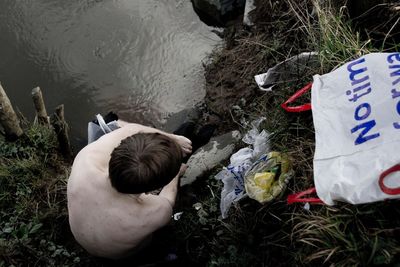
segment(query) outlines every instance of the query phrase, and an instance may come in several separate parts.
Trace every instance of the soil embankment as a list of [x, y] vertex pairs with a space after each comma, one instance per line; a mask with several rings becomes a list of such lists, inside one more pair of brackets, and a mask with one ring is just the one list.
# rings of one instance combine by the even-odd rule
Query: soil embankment
[[255, 99], [262, 96], [264, 92], [260, 91], [254, 79], [255, 75], [265, 72], [271, 67], [288, 57], [288, 53], [294, 55], [309, 50], [302, 31], [297, 25], [297, 18], [289, 11], [290, 7], [288, 1], [277, 1], [272, 4], [267, 1], [258, 0], [256, 4], [257, 8], [250, 14], [255, 25], [250, 28], [243, 25], [241, 17], [228, 25], [223, 34], [225, 42], [223, 47], [215, 50], [211, 57], [211, 63], [206, 66], [206, 96], [205, 100], [207, 107], [211, 112], [219, 115], [224, 122], [222, 127], [226, 130], [235, 128], [239, 125], [233, 121], [236, 113], [247, 113], [259, 104]]

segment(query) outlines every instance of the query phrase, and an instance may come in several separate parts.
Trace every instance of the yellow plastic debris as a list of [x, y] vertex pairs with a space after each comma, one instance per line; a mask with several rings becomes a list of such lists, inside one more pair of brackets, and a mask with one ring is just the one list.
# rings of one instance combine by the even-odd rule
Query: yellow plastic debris
[[274, 178], [275, 174], [271, 172], [264, 172], [260, 173], [256, 173], [254, 177], [255, 184], [261, 188], [265, 190], [268, 190], [271, 186], [274, 180]]
[[271, 152], [264, 155], [257, 160], [247, 172], [245, 176], [245, 185], [246, 191], [249, 197], [254, 199], [263, 204], [274, 199], [283, 193], [286, 188], [286, 186], [293, 173], [290, 160], [286, 154], [277, 152]]

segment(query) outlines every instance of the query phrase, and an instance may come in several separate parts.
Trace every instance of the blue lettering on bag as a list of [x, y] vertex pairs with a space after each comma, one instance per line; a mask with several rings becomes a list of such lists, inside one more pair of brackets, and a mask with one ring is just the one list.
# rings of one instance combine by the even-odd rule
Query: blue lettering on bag
[[229, 170], [233, 176], [234, 180], [238, 182], [236, 184], [235, 182], [234, 189], [235, 195], [237, 195], [243, 192], [244, 190], [244, 177], [243, 177], [245, 170], [244, 166], [240, 166], [242, 165], [236, 167], [234, 166], [229, 166], [228, 165], [227, 170]]
[[[398, 122], [394, 122], [396, 123], [393, 123], [393, 127], [396, 129], [400, 129], [400, 124]], [[396, 109], [399, 115], [400, 115], [400, 101], [399, 101], [396, 106]]]
[[[393, 77], [400, 76], [400, 65], [391, 65], [390, 64], [389, 69], [394, 69], [396, 70], [390, 73], [390, 77]], [[392, 81], [392, 85], [394, 86], [398, 83], [400, 82], [400, 78], [399, 78], [394, 81]]]
[[244, 191], [240, 188], [239, 188], [236, 186], [234, 190], [236, 196], [237, 195], [238, 195]]
[[375, 120], [370, 120], [370, 121], [362, 123], [363, 124], [358, 125], [352, 129], [351, 128], [351, 133], [354, 133], [361, 129], [362, 129], [361, 133], [360, 134], [355, 141], [355, 145], [359, 145], [369, 140], [379, 137], [380, 135], [381, 134], [377, 133], [370, 135], [366, 136], [366, 135], [376, 124]]
[[[366, 103], [363, 103], [358, 106], [355, 111], [354, 118], [357, 120], [363, 120], [367, 118], [370, 114], [371, 112], [371, 108], [370, 104]], [[365, 114], [360, 116], [360, 110], [363, 108], [367, 109], [366, 110]]]
[[[361, 58], [349, 63], [347, 67], [347, 71], [349, 72], [349, 78], [352, 88], [346, 91], [346, 95], [351, 96], [348, 100], [352, 102], [356, 102], [358, 100], [362, 97], [369, 94], [372, 90], [371, 85], [369, 81], [368, 68], [362, 64], [365, 63], [365, 58]], [[372, 108], [370, 104], [365, 102], [359, 105], [355, 108], [354, 115], [355, 120], [362, 123], [354, 127], [349, 131], [353, 134], [361, 130], [361, 131], [354, 142], [355, 145], [359, 145], [376, 138], [380, 136], [380, 133], [376, 133], [367, 135], [376, 124], [375, 120], [370, 120], [366, 122], [360, 122], [366, 120], [370, 116]]]
[[[361, 85], [351, 90], [346, 91], [347, 96], [348, 95], [353, 97], [348, 100], [354, 102], [355, 102], [360, 98], [370, 93], [372, 90], [368, 81], [369, 80], [369, 76], [365, 73], [367, 71], [367, 67], [363, 67], [356, 69], [356, 66], [361, 67], [357, 65], [359, 65], [363, 63], [365, 63], [365, 58], [361, 58], [359, 59], [354, 61], [348, 64], [347, 69], [349, 73], [349, 77], [352, 86], [356, 85], [361, 83], [361, 84]], [[359, 92], [362, 94], [355, 94]], [[366, 82], [367, 83], [363, 84], [362, 83]], [[359, 75], [364, 75], [365, 76], [361, 76]]]
[[[357, 70], [352, 68], [355, 66], [365, 62], [365, 58], [361, 58], [359, 59], [354, 61], [348, 64], [347, 69], [349, 72], [349, 77], [351, 81], [355, 82], [355, 84], [358, 83], [359, 80], [356, 80], [355, 77], [356, 75], [361, 74], [366, 71], [367, 71], [367, 67], [361, 68]], [[360, 80], [364, 79], [365, 78], [361, 78]]]
[[393, 89], [391, 90], [392, 96], [393, 100], [394, 99], [400, 96], [400, 92], [395, 89]]
[[[395, 70], [390, 73], [390, 77], [396, 77], [400, 76], [400, 65], [390, 65], [388, 66], [389, 70]], [[387, 63], [392, 64], [396, 62], [394, 61], [400, 62], [400, 53], [392, 53], [394, 54], [390, 54], [387, 58]], [[396, 87], [391, 90], [392, 95], [392, 99], [395, 99], [400, 96], [400, 91], [396, 90]], [[395, 80], [391, 81], [393, 86], [397, 85], [400, 81], [400, 77]], [[396, 129], [400, 129], [400, 123], [394, 121], [393, 126]], [[400, 103], [399, 101], [396, 105], [396, 110], [399, 115], [400, 115]]]
[[392, 53], [394, 54], [390, 54], [387, 58], [387, 62], [390, 63], [394, 63], [394, 60], [396, 60], [400, 62], [400, 53]]

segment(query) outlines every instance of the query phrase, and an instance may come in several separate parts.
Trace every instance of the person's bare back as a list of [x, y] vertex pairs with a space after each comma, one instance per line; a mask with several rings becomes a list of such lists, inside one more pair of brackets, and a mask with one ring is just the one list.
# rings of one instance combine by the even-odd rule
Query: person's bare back
[[[136, 124], [126, 124], [126, 125], [104, 136], [82, 149], [76, 157], [72, 169], [68, 184], [67, 195], [70, 227], [75, 238], [88, 252], [96, 256], [116, 259], [128, 256], [149, 236], [156, 230], [168, 223], [171, 217], [177, 191], [179, 174], [163, 187], [159, 195], [154, 195], [142, 193], [134, 194], [119, 193], [112, 185], [109, 173], [109, 164], [112, 151], [127, 137], [140, 133], [161, 133], [169, 137], [181, 147], [184, 153], [191, 153], [191, 142], [187, 138], [161, 132], [155, 129]], [[185, 171], [182, 167], [180, 172]]]

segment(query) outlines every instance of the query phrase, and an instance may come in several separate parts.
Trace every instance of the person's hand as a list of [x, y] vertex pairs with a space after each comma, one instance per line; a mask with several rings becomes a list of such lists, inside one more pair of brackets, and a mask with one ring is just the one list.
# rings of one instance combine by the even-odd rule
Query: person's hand
[[183, 154], [184, 152], [184, 156], [185, 156], [192, 153], [192, 142], [187, 138], [183, 136], [178, 135], [174, 135], [175, 140], [182, 149]]

